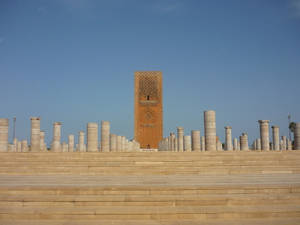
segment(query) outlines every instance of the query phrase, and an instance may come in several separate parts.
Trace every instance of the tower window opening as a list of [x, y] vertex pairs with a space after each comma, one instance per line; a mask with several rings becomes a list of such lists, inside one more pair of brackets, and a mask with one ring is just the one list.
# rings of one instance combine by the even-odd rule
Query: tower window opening
[[147, 100], [150, 100], [150, 96], [148, 94], [147, 96]]

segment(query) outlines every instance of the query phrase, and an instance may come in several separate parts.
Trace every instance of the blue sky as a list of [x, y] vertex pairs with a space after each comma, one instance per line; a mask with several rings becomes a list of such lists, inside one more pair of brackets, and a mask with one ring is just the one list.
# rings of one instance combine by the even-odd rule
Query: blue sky
[[287, 117], [290, 112], [294, 121], [300, 121], [299, 87], [300, 83], [300, 0], [152, 0], [0, 0], [0, 117], [9, 118], [17, 117], [17, 139], [30, 139], [30, 116], [40, 116], [42, 120], [41, 127], [46, 133], [48, 144], [52, 138], [52, 125], [56, 120], [63, 123], [62, 133], [64, 142], [70, 132], [77, 135], [80, 130], [85, 130], [87, 122], [111, 121], [111, 132], [133, 137], [134, 101], [133, 96], [134, 70], [159, 70], [163, 71], [164, 105], [164, 134], [175, 131], [177, 126], [184, 126], [186, 135], [193, 129], [200, 129], [203, 136], [203, 110], [216, 110], [217, 122], [217, 133], [224, 141], [224, 126], [229, 125], [233, 126], [233, 136], [238, 137], [243, 132], [247, 132], [251, 141], [259, 135], [257, 119], [270, 119], [272, 124], [280, 125], [280, 135], [288, 135]]

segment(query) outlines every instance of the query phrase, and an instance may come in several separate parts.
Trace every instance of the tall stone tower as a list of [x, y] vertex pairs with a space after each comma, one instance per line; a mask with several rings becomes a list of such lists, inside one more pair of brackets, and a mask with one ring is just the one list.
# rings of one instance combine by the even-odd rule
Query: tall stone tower
[[134, 136], [135, 140], [139, 142], [142, 148], [158, 148], [158, 143], [162, 140], [163, 136], [163, 120], [162, 113], [163, 115], [162, 102], [162, 72], [158, 71], [136, 71], [135, 74], [135, 127]]

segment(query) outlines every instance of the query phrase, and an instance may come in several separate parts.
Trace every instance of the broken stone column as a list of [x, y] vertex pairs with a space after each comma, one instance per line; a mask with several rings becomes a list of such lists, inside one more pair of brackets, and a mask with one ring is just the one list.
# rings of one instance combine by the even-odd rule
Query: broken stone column
[[67, 143], [63, 142], [62, 145], [62, 152], [68, 152], [68, 147]]
[[70, 134], [68, 137], [68, 151], [70, 152], [74, 152], [75, 138], [73, 134]]
[[233, 143], [233, 150], [237, 151], [238, 149], [238, 142], [237, 138], [234, 138]]
[[223, 150], [222, 143], [219, 139], [216, 144], [217, 150], [218, 151], [222, 151]]
[[261, 145], [261, 149], [264, 151], [268, 151], [270, 150], [269, 137], [269, 122], [271, 121], [267, 120], [259, 120], [260, 130]]
[[174, 146], [175, 150], [173, 151], [178, 152], [178, 140], [175, 136], [174, 142]]
[[205, 137], [203, 136], [201, 136], [201, 151], [205, 151]]
[[290, 139], [288, 139], [287, 144], [287, 150], [292, 150], [292, 143]]
[[184, 134], [184, 130], [183, 127], [177, 127], [177, 132], [178, 146], [178, 150], [179, 152], [183, 152], [184, 150], [184, 142], [183, 138]]
[[232, 142], [232, 127], [230, 126], [226, 126], [225, 129], [225, 150], [230, 151], [234, 150], [233, 149]]
[[110, 122], [108, 121], [102, 121], [101, 124], [101, 151], [104, 152], [109, 152], [110, 150]]
[[287, 150], [287, 137], [286, 136], [282, 136], [282, 143], [281, 150]]
[[120, 152], [121, 152], [122, 148], [122, 137], [118, 135], [117, 138], [117, 151]]
[[253, 142], [253, 150], [257, 150], [257, 143], [255, 139]]
[[133, 152], [133, 143], [134, 142], [130, 141], [128, 143], [128, 150], [129, 152]]
[[0, 118], [0, 152], [7, 152], [8, 150], [8, 137], [9, 123], [9, 119], [5, 118]]
[[216, 122], [215, 111], [210, 110], [204, 112], [204, 123], [205, 139], [206, 151], [216, 151]]
[[171, 136], [171, 151], [175, 151], [175, 141], [176, 137], [175, 133], [171, 133], [170, 136], [171, 134], [170, 138]]
[[296, 123], [294, 134], [294, 150], [300, 150], [300, 123]]
[[129, 142], [126, 138], [125, 140], [125, 144], [124, 151], [127, 152], [129, 151]]
[[62, 151], [61, 144], [61, 125], [63, 125], [59, 122], [54, 122], [53, 127], [53, 138], [51, 146], [51, 150], [54, 152], [60, 152]]
[[46, 151], [47, 149], [45, 141], [45, 132], [44, 131], [40, 131], [40, 150], [42, 151]]
[[126, 137], [125, 136], [121, 136], [121, 151], [124, 152], [125, 150], [125, 149], [126, 145], [125, 147], [126, 141]]
[[240, 149], [241, 151], [245, 151], [249, 150], [248, 140], [248, 136], [247, 133], [242, 133], [242, 136], [240, 136], [240, 144], [241, 148]]
[[189, 136], [184, 136], [184, 151], [191, 152], [191, 136], [187, 135]]
[[117, 135], [115, 134], [110, 134], [110, 151], [114, 152], [117, 151]]
[[32, 117], [31, 120], [31, 149], [30, 147], [31, 152], [39, 152], [40, 150], [40, 118], [36, 117]]
[[257, 138], [256, 141], [257, 150], [261, 151], [261, 143], [260, 138]]
[[27, 140], [22, 140], [21, 143], [21, 151], [24, 152], [28, 152], [28, 145]]
[[279, 126], [274, 126], [276, 125], [272, 126], [272, 133], [273, 139], [272, 137], [273, 143], [273, 150], [277, 150], [276, 151], [280, 150], [280, 139], [279, 130]]
[[91, 122], [87, 124], [87, 152], [98, 152], [98, 123], [93, 123]]
[[17, 152], [22, 152], [21, 149], [21, 141], [17, 141]]
[[200, 134], [200, 130], [192, 130], [191, 134], [192, 138], [192, 150], [195, 151], [201, 151], [201, 144], [200, 137], [201, 139]]
[[14, 138], [13, 141], [13, 152], [17, 152], [17, 142], [18, 142], [17, 138]]
[[84, 152], [86, 151], [85, 142], [84, 137], [85, 139], [85, 133], [82, 131], [79, 132], [78, 143], [78, 151], [80, 152]]

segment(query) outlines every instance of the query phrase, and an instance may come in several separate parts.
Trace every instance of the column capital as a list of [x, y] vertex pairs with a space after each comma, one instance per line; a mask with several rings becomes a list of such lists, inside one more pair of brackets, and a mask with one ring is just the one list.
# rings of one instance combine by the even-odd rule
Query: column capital
[[269, 120], [258, 120], [258, 122], [262, 124], [263, 123], [269, 123], [271, 121]]
[[30, 120], [40, 120], [40, 117], [31, 117]]

